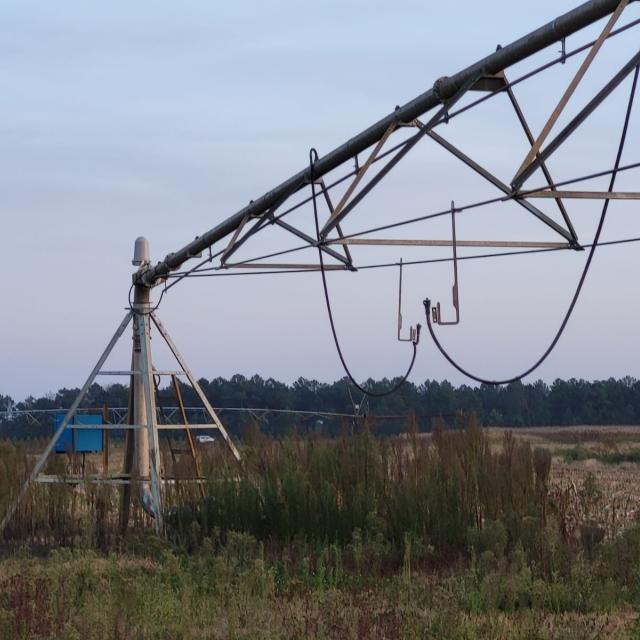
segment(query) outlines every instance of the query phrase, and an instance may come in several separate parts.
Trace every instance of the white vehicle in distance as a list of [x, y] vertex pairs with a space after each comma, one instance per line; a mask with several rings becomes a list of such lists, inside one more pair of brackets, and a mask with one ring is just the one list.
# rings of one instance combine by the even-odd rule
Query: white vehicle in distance
[[209, 435], [198, 435], [196, 438], [197, 442], [201, 444], [210, 444], [215, 443], [215, 438]]

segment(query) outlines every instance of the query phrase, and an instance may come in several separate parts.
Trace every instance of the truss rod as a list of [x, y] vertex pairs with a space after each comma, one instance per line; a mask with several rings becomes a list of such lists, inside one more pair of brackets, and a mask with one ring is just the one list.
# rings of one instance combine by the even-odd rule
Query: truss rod
[[580, 111], [545, 148], [538, 153], [535, 159], [519, 172], [517, 176], [512, 182], [513, 191], [519, 190], [529, 177], [552, 155], [616, 88], [630, 74], [640, 65], [640, 49], [616, 74]]
[[[327, 234], [361, 202], [366, 196], [429, 132], [446, 118], [449, 111], [470, 89], [473, 84], [480, 78], [482, 74], [477, 74], [466, 81], [454, 95], [446, 99], [442, 99], [442, 103], [434, 115], [424, 124], [420, 123], [419, 131], [412, 135], [400, 149], [368, 182], [341, 210], [333, 214], [330, 219], [321, 230], [319, 237], [326, 238]], [[379, 144], [363, 169], [364, 171], [375, 159], [374, 154], [378, 154], [379, 148], [386, 140], [388, 133], [386, 132]], [[354, 181], [355, 184], [361, 175], [360, 171]], [[417, 118], [412, 122], [418, 122]]]
[[[504, 92], [513, 93], [512, 88], [517, 85], [552, 67], [565, 61], [593, 46], [595, 40], [586, 43], [558, 57], [511, 81], [504, 79], [504, 85], [489, 92], [485, 95], [448, 114], [449, 121], [464, 113], [474, 107]], [[278, 220], [312, 201], [312, 197], [308, 196], [275, 216], [274, 220]], [[357, 167], [325, 186], [327, 191], [354, 177], [358, 171]], [[410, 138], [392, 146], [387, 150], [381, 153], [374, 159], [373, 163], [379, 162], [398, 150], [408, 142]], [[640, 18], [630, 22], [609, 34], [608, 38], [616, 36], [640, 24]], [[532, 134], [527, 134], [532, 145], [534, 140]]]
[[[456, 207], [456, 213], [466, 212], [480, 207], [525, 197], [535, 193], [546, 193], [546, 189], [582, 182], [611, 174], [614, 170], [604, 170], [557, 182], [549, 186], [540, 186], [535, 189], [492, 198]], [[344, 239], [356, 238], [365, 235], [421, 222], [450, 214], [450, 208], [434, 212], [389, 224], [362, 230], [343, 236]], [[198, 264], [197, 268], [182, 272], [176, 272], [167, 277], [176, 279], [166, 289], [170, 288], [174, 283], [186, 277], [204, 277], [208, 275], [228, 276], [235, 275], [252, 275], [237, 273], [219, 273], [224, 268], [219, 266], [211, 267], [204, 267]], [[246, 260], [242, 264], [252, 263], [266, 258], [307, 249], [307, 244], [295, 248]], [[640, 167], [640, 161], [620, 167], [616, 173], [619, 173]], [[300, 273], [305, 270], [290, 270], [283, 273]], [[585, 248], [591, 245], [580, 245]], [[397, 262], [392, 264], [397, 267]], [[561, 247], [567, 248], [565, 244]]]
[[[427, 135], [457, 158], [492, 184], [506, 195], [511, 197], [511, 189], [504, 183], [478, 163], [473, 160], [463, 152], [451, 143], [433, 131], [427, 132]], [[532, 204], [523, 199], [515, 199], [516, 202], [571, 243], [575, 245], [575, 240], [571, 232], [565, 229]]]
[[[293, 269], [298, 270], [319, 269], [321, 265], [310, 263], [258, 263], [253, 262], [249, 263], [236, 263], [238, 264], [227, 263], [223, 268], [263, 269], [267, 268], [274, 269]], [[352, 270], [352, 268], [346, 265], [329, 264], [331, 265], [325, 265], [325, 270]], [[349, 242], [349, 244], [356, 244], [348, 241], [336, 241], [335, 244], [345, 244]]]
[[[334, 239], [326, 241], [330, 244], [345, 245], [388, 246], [421, 246], [444, 247], [458, 246], [459, 247], [484, 247], [507, 248], [571, 248], [571, 245], [567, 243], [539, 241], [513, 241], [491, 240], [455, 240], [419, 239], [386, 239], [352, 238]], [[325, 265], [325, 269], [328, 269], [330, 265]]]
[[565, 198], [569, 199], [616, 200], [640, 200], [640, 192], [615, 192], [593, 191], [542, 191], [526, 192], [526, 198]]
[[225, 250], [220, 263], [227, 261], [231, 255], [235, 253], [248, 239], [263, 229], [268, 224], [272, 224], [278, 219], [273, 216], [275, 212], [286, 200], [290, 194], [284, 194], [266, 210], [262, 212], [258, 215], [249, 213], [243, 218], [240, 224], [244, 227], [244, 221], [250, 217], [258, 218], [256, 222], [242, 237], [238, 237], [239, 233], [236, 232]]
[[[493, 75], [549, 46], [612, 13], [619, 4], [619, 0], [590, 0], [453, 75], [439, 79], [432, 88], [394, 111], [326, 155], [318, 159], [314, 166], [314, 176], [317, 180], [357, 154], [376, 144], [393, 123], [411, 122], [455, 95], [472, 79], [481, 75]], [[189, 259], [234, 232], [246, 217], [261, 217], [274, 205], [307, 185], [311, 178], [311, 168], [307, 167], [175, 252], [169, 254], [155, 266], [140, 270], [137, 275], [137, 283], [153, 286]]]
[[[530, 144], [533, 146], [535, 142], [533, 135], [519, 103], [511, 86], [507, 82], [506, 76], [503, 73], [503, 78], [506, 85], [506, 93], [524, 132]], [[576, 243], [578, 242], [578, 237], [572, 222], [560, 197], [556, 197], [556, 204], [563, 218], [567, 228]], [[550, 172], [547, 167], [546, 163], [542, 162], [541, 167], [544, 176], [548, 186], [551, 187], [553, 182]]]
[[537, 155], [543, 143], [546, 139], [555, 123], [578, 86], [619, 17], [624, 9], [628, 5], [628, 0], [621, 0], [616, 9], [611, 16], [605, 27], [586, 56], [572, 81], [570, 83], [558, 104], [544, 126], [537, 139], [532, 144], [532, 146], [514, 178], [515, 181], [522, 172]]
[[[456, 207], [456, 213], [465, 212], [492, 204], [525, 198], [534, 195], [545, 198], [553, 196], [539, 195], [547, 193], [548, 189], [555, 189], [559, 187], [586, 181], [609, 175], [614, 171], [609, 169], [575, 177], [544, 186], [540, 185], [533, 189], [505, 195], [479, 201]], [[355, 238], [365, 235], [421, 222], [450, 214], [450, 208], [384, 225], [362, 230], [341, 237], [345, 239]], [[174, 278], [174, 282], [168, 285], [167, 290], [182, 278], [194, 276], [202, 277], [217, 271], [216, 275], [245, 275], [237, 273], [219, 273], [224, 267], [219, 266], [211, 267], [204, 267], [204, 262], [187, 271], [171, 273], [168, 277]], [[308, 245], [302, 245], [291, 249], [277, 252], [246, 260], [233, 266], [251, 263], [272, 257], [308, 249]], [[640, 161], [619, 167], [617, 173], [639, 168]], [[303, 270], [292, 270], [287, 273], [299, 273]], [[580, 245], [584, 248], [590, 245]], [[396, 267], [398, 263], [393, 263]]]
[[[530, 193], [542, 192], [549, 188], [553, 189], [559, 187], [586, 181], [613, 174], [614, 170], [610, 169], [596, 172], [565, 180], [556, 182], [549, 187], [540, 186], [530, 190], [483, 200], [456, 207], [456, 213], [469, 211], [493, 204], [504, 202], [515, 199], [528, 197]], [[448, 208], [388, 224], [357, 231], [344, 236], [346, 238], [357, 237], [369, 234], [409, 225], [445, 216], [450, 214], [450, 208]], [[634, 169], [640, 168], [640, 162], [636, 162], [618, 168], [617, 173]], [[589, 245], [580, 245], [584, 247]]]
[[[317, 240], [295, 227], [281, 220], [277, 219], [273, 221], [277, 225], [309, 243], [310, 246], [315, 247], [317, 244]], [[345, 256], [327, 247], [322, 246], [322, 249], [331, 256], [344, 264], [350, 264], [350, 260]]]
[[[573, 250], [569, 245], [565, 244], [555, 247], [526, 249], [510, 251], [466, 255], [457, 257], [457, 261], [491, 259], [503, 257], [519, 256]], [[312, 273], [320, 269], [300, 269], [295, 270], [233, 271], [222, 271], [201, 273], [197, 272], [190, 276], [195, 278], [272, 275], [298, 273]], [[403, 266], [410, 266], [452, 262], [454, 258], [448, 257], [403, 261]], [[396, 268], [400, 265], [398, 261], [383, 263], [358, 265], [358, 271], [373, 269]], [[598, 242], [598, 247], [610, 246], [640, 242], [640, 236], [609, 241]], [[582, 244], [583, 249], [591, 248], [592, 244]]]

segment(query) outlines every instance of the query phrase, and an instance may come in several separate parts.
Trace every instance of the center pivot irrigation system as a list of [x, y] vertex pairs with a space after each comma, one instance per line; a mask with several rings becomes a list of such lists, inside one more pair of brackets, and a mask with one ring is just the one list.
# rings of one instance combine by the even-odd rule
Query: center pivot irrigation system
[[[346, 365], [335, 330], [325, 271], [399, 268], [398, 340], [409, 342], [413, 350], [410, 367], [400, 383], [410, 374], [420, 336], [420, 325], [411, 328], [407, 337], [402, 337], [402, 261], [383, 264], [356, 264], [350, 249], [357, 246], [452, 247], [452, 257], [415, 261], [411, 264], [450, 261], [453, 265], [453, 320], [444, 321], [439, 304], [424, 300], [427, 328], [438, 349], [457, 368], [477, 381], [499, 384], [519, 379], [536, 369], [554, 348], [568, 322], [598, 245], [640, 241], [640, 237], [599, 242], [610, 200], [639, 200], [640, 192], [615, 191], [616, 176], [640, 167], [640, 162], [621, 164], [637, 84], [640, 59], [639, 38], [630, 38], [632, 50], [610, 70], [609, 79], [562, 127], [558, 122], [590, 66], [607, 41], [638, 27], [640, 18], [622, 24], [620, 18], [632, 0], [590, 0], [455, 74], [439, 78], [432, 87], [321, 158], [312, 148], [305, 168], [153, 266], [145, 238], [137, 238], [133, 263], [138, 266], [129, 295], [129, 310], [0, 524], [2, 531], [35, 481], [53, 481], [41, 473], [49, 455], [98, 375], [122, 375], [130, 377], [129, 424], [111, 426], [128, 430], [123, 474], [95, 479], [123, 484], [123, 513], [128, 514], [131, 486], [137, 487], [139, 498], [160, 532], [164, 529], [163, 492], [165, 484], [174, 480], [163, 475], [159, 445], [159, 429], [185, 429], [191, 443], [191, 429], [216, 428], [232, 454], [241, 465], [240, 453], [159, 318], [149, 296], [156, 286], [164, 293], [186, 278], [320, 271], [328, 313], [338, 354], [352, 383], [359, 387]], [[570, 250], [581, 256], [588, 249], [584, 267], [564, 320], [547, 350], [528, 370], [507, 380], [486, 380], [470, 373], [453, 360], [439, 341], [433, 326], [459, 323], [458, 263], [463, 260]], [[495, 188], [496, 196], [459, 207], [453, 202], [447, 208], [347, 235], [341, 224], [420, 142], [440, 146]], [[528, 144], [528, 151], [509, 182], [502, 180], [443, 136], [443, 126], [487, 101], [507, 99]], [[607, 138], [616, 137], [617, 152], [612, 164], [593, 173], [555, 182], [547, 162], [619, 86], [626, 105], [622, 124], [607, 126]], [[463, 212], [511, 202], [522, 208], [559, 236], [555, 242], [488, 240], [461, 240], [456, 237], [456, 218]], [[549, 100], [551, 115], [535, 137], [513, 90], [515, 86], [575, 58], [578, 67], [557, 103], [544, 94], [537, 101]], [[183, 407], [178, 377], [185, 377], [197, 394], [210, 421], [189, 425], [183, 408], [181, 425], [160, 424], [156, 395], [159, 376], [171, 377], [179, 407]], [[231, 260], [238, 250], [257, 234], [274, 226], [301, 241], [299, 246], [248, 259]], [[579, 241], [564, 201], [599, 200], [602, 204], [596, 235], [587, 244]], [[380, 232], [439, 218], [451, 218], [451, 239], [380, 238]], [[104, 371], [103, 364], [131, 322], [133, 326], [133, 350], [130, 371]], [[165, 341], [180, 367], [174, 371], [155, 370], [151, 355], [151, 329]], [[518, 77], [508, 80], [506, 70], [555, 44], [551, 59]], [[602, 19], [602, 27], [595, 39], [568, 50], [565, 39]], [[317, 251], [318, 260], [311, 263], [274, 263], [272, 258], [306, 250]], [[566, 190], [566, 186], [605, 178], [609, 189], [602, 191]], [[315, 233], [304, 232], [297, 223], [304, 208], [312, 211]], [[548, 199], [557, 210], [555, 219], [535, 203]], [[458, 256], [459, 249], [469, 247], [500, 251]], [[531, 177], [539, 175], [541, 184], [529, 185]], [[55, 481], [70, 482], [70, 477], [56, 477]]]

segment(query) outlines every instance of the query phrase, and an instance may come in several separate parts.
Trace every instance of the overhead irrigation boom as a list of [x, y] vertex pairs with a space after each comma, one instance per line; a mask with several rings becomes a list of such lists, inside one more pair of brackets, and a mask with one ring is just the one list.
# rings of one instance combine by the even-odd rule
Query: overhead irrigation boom
[[[410, 123], [424, 114], [445, 104], [486, 77], [494, 76], [552, 44], [558, 42], [615, 11], [626, 3], [619, 0], [591, 0], [560, 16], [532, 32], [451, 76], [438, 79], [430, 89], [394, 111], [329, 153], [317, 159], [313, 171], [314, 179], [318, 179], [379, 142], [393, 129], [404, 123]], [[178, 250], [169, 254], [154, 266], [142, 268], [138, 274], [137, 283], [152, 287], [170, 273], [178, 269], [191, 258], [207, 250], [221, 240], [232, 234], [248, 220], [263, 218], [270, 215], [289, 197], [309, 184], [311, 180], [311, 169], [306, 167]], [[345, 207], [335, 215], [322, 230], [323, 239], [348, 212]], [[542, 215], [544, 220], [569, 242], [577, 240], [569, 232]], [[432, 127], [441, 122], [440, 118], [432, 123]]]
[[[340, 359], [352, 383], [357, 386], [340, 349], [327, 286], [326, 271], [398, 267], [400, 272], [398, 303], [398, 341], [411, 343], [414, 352], [407, 372], [391, 390], [379, 393], [360, 387], [365, 394], [382, 395], [396, 389], [411, 372], [420, 335], [419, 324], [402, 337], [402, 265], [448, 261], [453, 263], [452, 302], [456, 315], [444, 321], [439, 304], [425, 300], [426, 321], [433, 342], [454, 367], [478, 381], [499, 384], [520, 378], [536, 369], [553, 350], [566, 326], [579, 296], [597, 247], [640, 241], [640, 237], [603, 241], [599, 240], [611, 201], [640, 201], [640, 191], [615, 191], [616, 177], [622, 172], [640, 168], [640, 162], [622, 163], [638, 80], [640, 59], [637, 37], [627, 58], [618, 63], [599, 90], [559, 128], [557, 124], [602, 47], [609, 40], [640, 25], [640, 18], [618, 25], [621, 15], [634, 0], [590, 0], [451, 76], [440, 77], [428, 90], [322, 157], [312, 148], [306, 167], [153, 266], [145, 238], [136, 240], [134, 263], [137, 267], [130, 290], [130, 308], [0, 525], [3, 531], [32, 483], [45, 481], [41, 473], [62, 432], [69, 426], [97, 375], [124, 375], [130, 379], [130, 392], [127, 422], [117, 427], [128, 431], [124, 470], [116, 480], [124, 483], [122, 521], [126, 527], [131, 486], [137, 488], [139, 498], [160, 532], [164, 529], [163, 492], [167, 478], [160, 453], [159, 433], [175, 427], [186, 431], [196, 476], [193, 480], [201, 482], [190, 428], [216, 428], [232, 456], [242, 465], [239, 451], [162, 323], [150, 301], [150, 290], [162, 284], [163, 293], [185, 278], [320, 271], [333, 336]], [[577, 255], [587, 249], [584, 268], [562, 323], [546, 351], [527, 371], [506, 380], [490, 380], [471, 374], [451, 358], [438, 339], [432, 325], [457, 325], [460, 321], [458, 262], [465, 260], [570, 250]], [[495, 196], [462, 205], [454, 202], [442, 209], [348, 234], [342, 228], [348, 216], [421, 141], [428, 141], [456, 159], [495, 189]], [[527, 151], [509, 179], [501, 178], [445, 137], [440, 126], [498, 95], [505, 97], [527, 144]], [[554, 180], [547, 162], [617, 88], [630, 87], [620, 132], [608, 126], [607, 136], [618, 143], [612, 166], [560, 181]], [[456, 218], [465, 211], [479, 210], [499, 203], [514, 203], [555, 233], [555, 241], [531, 239], [459, 239]], [[584, 52], [558, 103], [551, 103], [550, 115], [536, 137], [515, 94], [514, 87]], [[452, 257], [373, 264], [356, 264], [350, 248], [359, 247], [451, 247]], [[230, 260], [249, 239], [274, 226], [301, 241], [301, 245], [251, 258]], [[596, 235], [585, 243], [579, 239], [566, 203], [586, 200], [602, 204]], [[371, 235], [437, 218], [451, 219], [451, 238], [382, 237]], [[102, 367], [129, 324], [133, 324], [133, 349], [130, 369], [109, 372]], [[181, 424], [162, 424], [162, 409], [156, 404], [160, 377], [170, 376]], [[186, 378], [202, 405], [207, 422], [189, 426], [178, 378]], [[153, 365], [150, 340], [152, 329], [164, 341], [179, 367], [174, 371], [158, 371]], [[513, 79], [507, 78], [508, 69], [556, 43], [561, 43], [560, 54]], [[602, 19], [606, 19], [596, 38], [567, 51], [566, 38]], [[315, 228], [311, 233], [290, 222], [306, 204], [312, 209]], [[315, 262], [272, 262], [273, 258], [306, 250], [318, 251]], [[608, 177], [607, 190], [576, 190], [574, 184]], [[500, 249], [476, 255], [459, 255], [459, 248]], [[540, 199], [557, 209], [555, 219], [541, 208]], [[541, 184], [525, 186], [533, 175], [540, 176]], [[67, 476], [53, 480], [72, 483], [78, 479]], [[469, 100], [469, 92], [482, 94]]]

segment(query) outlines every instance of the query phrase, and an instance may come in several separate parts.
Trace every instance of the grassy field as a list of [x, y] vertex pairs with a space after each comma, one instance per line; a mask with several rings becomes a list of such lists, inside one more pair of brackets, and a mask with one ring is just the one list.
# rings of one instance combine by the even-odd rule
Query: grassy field
[[[200, 457], [207, 479], [204, 501], [193, 486], [173, 487], [168, 494], [168, 537], [162, 540], [149, 533], [149, 519], [135, 506], [127, 537], [119, 536], [117, 519], [118, 491], [105, 487], [36, 487], [7, 532], [0, 563], [0, 638], [165, 639], [252, 638], [640, 638], [640, 525], [636, 520], [640, 505], [640, 428], [623, 427], [508, 430], [482, 429], [471, 419], [460, 428], [380, 440], [368, 433], [334, 439], [292, 436], [276, 441], [252, 431], [243, 446], [246, 467], [240, 472], [219, 449], [211, 448]], [[37, 442], [28, 452], [0, 442], [0, 513], [30, 464]], [[51, 463], [51, 471], [66, 466], [61, 457]], [[178, 464], [172, 473], [190, 473]]]

